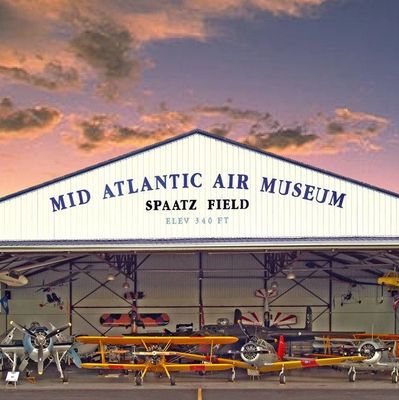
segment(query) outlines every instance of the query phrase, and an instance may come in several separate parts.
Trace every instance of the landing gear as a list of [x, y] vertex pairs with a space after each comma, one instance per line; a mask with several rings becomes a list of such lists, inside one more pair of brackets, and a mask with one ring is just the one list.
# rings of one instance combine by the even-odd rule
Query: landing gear
[[63, 384], [64, 383], [68, 383], [69, 379], [68, 380], [68, 375], [64, 372], [62, 379]]
[[286, 377], [284, 372], [284, 368], [283, 366], [279, 374], [279, 383], [281, 384], [285, 384], [286, 382]]
[[171, 386], [175, 386], [176, 384], [175, 378], [171, 375], [169, 379], [170, 383]]
[[135, 381], [136, 386], [141, 386], [143, 381], [143, 380], [140, 374], [138, 374], [137, 376], [136, 374]]
[[348, 372], [348, 378], [349, 382], [355, 382], [356, 380], [356, 372], [355, 367], [350, 367], [349, 371]]
[[396, 367], [394, 367], [391, 373], [391, 377], [392, 383], [396, 384], [397, 382], [398, 384], [398, 373], [399, 375], [398, 368]]
[[236, 373], [235, 374], [235, 369], [233, 368], [229, 376], [228, 380], [229, 382], [233, 382], [235, 381]]

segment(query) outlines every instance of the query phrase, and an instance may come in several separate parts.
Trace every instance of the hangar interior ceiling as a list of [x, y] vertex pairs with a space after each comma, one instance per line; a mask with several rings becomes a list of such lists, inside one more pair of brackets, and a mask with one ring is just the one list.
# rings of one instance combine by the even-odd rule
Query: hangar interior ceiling
[[[118, 334], [126, 332], [125, 328], [100, 326], [100, 316], [106, 313], [128, 313], [135, 303], [139, 312], [149, 313], [164, 312], [170, 316], [170, 323], [166, 328], [174, 332], [176, 324], [193, 323], [195, 329], [204, 324], [215, 323], [218, 318], [225, 317], [232, 322], [235, 308], [240, 308], [244, 313], [255, 312], [261, 320], [264, 309], [264, 299], [254, 296], [255, 291], [277, 283], [278, 293], [267, 301], [273, 315], [278, 312], [296, 314], [298, 322], [295, 327], [304, 327], [306, 305], [312, 306], [315, 329], [324, 329], [397, 332], [396, 311], [392, 308], [396, 293], [376, 284], [378, 277], [399, 267], [399, 249], [377, 250], [338, 250], [239, 252], [230, 252], [130, 253], [6, 253], [0, 254], [0, 273], [7, 273], [12, 276], [24, 275], [29, 281], [28, 285], [18, 288], [2, 286], [2, 297], [7, 289], [11, 295], [8, 316], [2, 308], [0, 329], [3, 333], [11, 319], [23, 324], [29, 324], [34, 320], [43, 323], [51, 322], [58, 326], [72, 321], [71, 333], [99, 334]], [[54, 293], [60, 301], [48, 301], [48, 295]], [[158, 331], [164, 328], [140, 328], [139, 331]]]

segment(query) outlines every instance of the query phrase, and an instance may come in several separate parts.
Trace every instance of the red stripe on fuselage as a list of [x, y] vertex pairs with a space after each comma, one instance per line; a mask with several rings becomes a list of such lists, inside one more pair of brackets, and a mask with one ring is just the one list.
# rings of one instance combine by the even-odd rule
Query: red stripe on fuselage
[[303, 368], [310, 368], [317, 367], [318, 365], [316, 361], [317, 360], [301, 360], [301, 364]]
[[190, 366], [190, 370], [193, 371], [205, 371], [205, 366], [203, 365], [199, 365], [197, 366]]

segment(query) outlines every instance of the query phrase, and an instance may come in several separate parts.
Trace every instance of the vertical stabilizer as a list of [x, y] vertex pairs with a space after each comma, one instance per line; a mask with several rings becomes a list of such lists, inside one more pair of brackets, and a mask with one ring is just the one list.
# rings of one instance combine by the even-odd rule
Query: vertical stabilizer
[[284, 356], [285, 350], [285, 343], [284, 336], [281, 335], [279, 338], [278, 348], [277, 353], [279, 360], [282, 360]]
[[239, 321], [241, 322], [242, 317], [242, 313], [240, 309], [236, 308], [238, 309], [235, 309], [234, 314], [234, 325], [236, 325], [240, 322]]

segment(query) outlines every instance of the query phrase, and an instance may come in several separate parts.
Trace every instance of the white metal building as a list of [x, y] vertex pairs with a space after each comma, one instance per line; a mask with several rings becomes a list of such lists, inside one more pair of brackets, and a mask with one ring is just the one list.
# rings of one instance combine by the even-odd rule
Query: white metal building
[[[276, 278], [284, 295], [275, 300], [274, 308], [296, 313], [302, 326], [305, 306], [309, 304], [319, 310], [318, 325], [324, 328], [367, 330], [373, 324], [384, 330], [397, 330], [390, 295], [373, 286], [351, 285], [351, 278], [374, 283], [378, 275], [399, 265], [399, 195], [325, 171], [196, 130], [0, 199], [0, 271], [20, 271], [33, 263], [42, 267], [26, 273], [31, 285], [41, 284], [75, 272], [81, 272], [55, 289], [66, 302], [63, 310], [46, 305], [38, 288], [11, 289], [10, 317], [27, 324], [34, 318], [44, 322], [50, 319], [56, 323], [72, 320], [75, 332], [102, 331], [97, 319], [103, 312], [120, 312], [130, 305], [123, 298], [122, 284], [126, 281], [135, 293], [144, 290], [145, 298], [137, 301], [140, 308], [147, 312], [164, 311], [171, 315], [171, 329], [179, 322], [201, 323], [198, 314], [205, 310], [205, 322], [213, 322], [220, 316], [231, 316], [235, 307], [257, 311], [261, 310], [262, 300], [254, 297], [254, 291]], [[290, 270], [307, 279], [294, 282], [285, 278]], [[353, 302], [341, 300], [349, 289]], [[115, 272], [116, 280], [106, 282], [109, 272]], [[3, 311], [0, 328], [2, 332], [7, 322]], [[352, 276], [342, 281], [339, 276]]]

